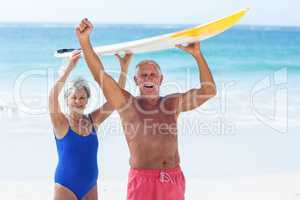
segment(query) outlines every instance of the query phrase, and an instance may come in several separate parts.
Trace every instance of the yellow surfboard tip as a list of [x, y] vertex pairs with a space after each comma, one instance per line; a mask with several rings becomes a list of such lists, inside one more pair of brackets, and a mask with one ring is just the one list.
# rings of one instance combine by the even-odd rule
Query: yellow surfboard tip
[[206, 38], [211, 37], [225, 31], [226, 30], [230, 28], [239, 21], [242, 17], [246, 15], [250, 8], [245, 8], [233, 14], [216, 20], [199, 26], [174, 33], [169, 37], [172, 38], [187, 37], [198, 38]]

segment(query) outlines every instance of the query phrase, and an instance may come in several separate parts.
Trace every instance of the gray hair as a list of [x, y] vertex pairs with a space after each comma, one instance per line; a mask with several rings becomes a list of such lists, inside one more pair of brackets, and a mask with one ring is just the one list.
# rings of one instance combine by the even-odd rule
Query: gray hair
[[71, 82], [71, 86], [65, 91], [64, 96], [66, 98], [68, 98], [70, 96], [71, 92], [75, 90], [84, 89], [87, 95], [87, 98], [89, 98], [91, 94], [89, 86], [86, 80], [80, 77], [79, 77], [75, 79]]
[[161, 73], [161, 69], [159, 65], [156, 61], [152, 60], [143, 60], [139, 62], [136, 66], [136, 74], [137, 72], [138, 71], [140, 66], [144, 64], [149, 63], [153, 65], [157, 68], [160, 73]]

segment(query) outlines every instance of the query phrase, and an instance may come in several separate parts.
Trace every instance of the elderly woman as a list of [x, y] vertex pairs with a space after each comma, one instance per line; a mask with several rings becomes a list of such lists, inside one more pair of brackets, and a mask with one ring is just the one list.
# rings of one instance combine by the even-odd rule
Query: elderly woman
[[[67, 115], [61, 112], [58, 98], [67, 78], [76, 65], [80, 57], [80, 52], [74, 52], [70, 59], [69, 63], [61, 74], [51, 90], [49, 97], [49, 110], [55, 136], [56, 143], [59, 161], [55, 173], [55, 185], [54, 200], [97, 199], [97, 182], [98, 176], [97, 153], [98, 149], [97, 128], [113, 111], [113, 107], [109, 103], [105, 103], [103, 106], [88, 114], [83, 114], [91, 94], [90, 90], [85, 80], [81, 79], [74, 81], [71, 88], [66, 91], [65, 95], [65, 99], [67, 103], [68, 110]], [[132, 55], [128, 54], [123, 58], [116, 54], [121, 66], [121, 73], [119, 79], [119, 83], [120, 87], [124, 88], [129, 63], [131, 59]]]

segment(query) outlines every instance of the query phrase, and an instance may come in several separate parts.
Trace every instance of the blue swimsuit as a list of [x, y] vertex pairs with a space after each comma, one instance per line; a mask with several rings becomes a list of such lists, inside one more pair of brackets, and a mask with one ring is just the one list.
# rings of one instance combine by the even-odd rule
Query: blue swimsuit
[[61, 139], [56, 138], [56, 143], [59, 161], [55, 173], [55, 182], [61, 185], [66, 187], [74, 193], [79, 200], [86, 195], [97, 183], [98, 175], [97, 153], [98, 149], [98, 140], [96, 132], [94, 128], [93, 128], [91, 133], [87, 136], [81, 136], [75, 132], [69, 127], [67, 134]]

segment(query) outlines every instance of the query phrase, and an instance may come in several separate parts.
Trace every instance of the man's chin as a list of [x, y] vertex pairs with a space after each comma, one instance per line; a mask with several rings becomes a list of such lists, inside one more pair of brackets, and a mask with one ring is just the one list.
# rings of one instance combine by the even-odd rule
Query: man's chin
[[151, 98], [159, 96], [159, 93], [155, 91], [142, 91], [141, 96], [142, 96], [146, 98]]

